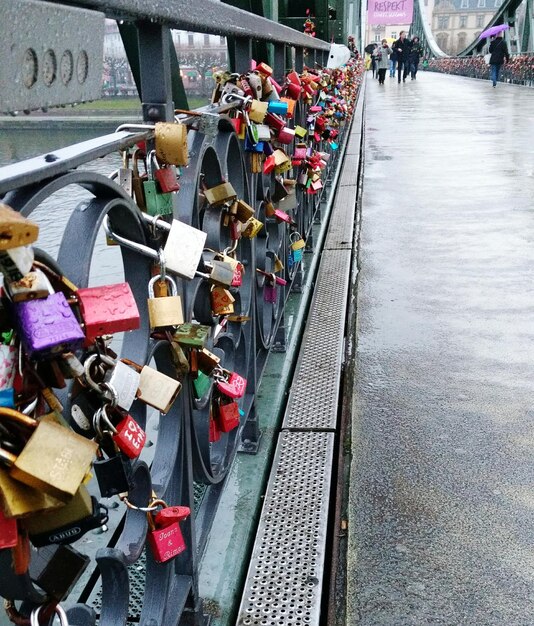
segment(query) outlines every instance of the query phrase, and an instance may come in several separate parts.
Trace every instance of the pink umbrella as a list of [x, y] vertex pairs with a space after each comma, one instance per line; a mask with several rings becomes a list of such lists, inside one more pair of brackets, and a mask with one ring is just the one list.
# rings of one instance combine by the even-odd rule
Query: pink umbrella
[[509, 29], [509, 25], [507, 24], [501, 24], [489, 28], [481, 33], [479, 36], [479, 39], [482, 39], [490, 37], [495, 35], [508, 29]]

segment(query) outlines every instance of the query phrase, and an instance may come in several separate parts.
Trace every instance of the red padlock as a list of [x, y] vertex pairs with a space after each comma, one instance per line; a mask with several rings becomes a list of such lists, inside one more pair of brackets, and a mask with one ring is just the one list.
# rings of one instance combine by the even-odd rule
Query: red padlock
[[302, 88], [300, 84], [296, 84], [292, 82], [290, 82], [286, 84], [286, 96], [294, 100], [298, 100], [299, 99], [301, 94]]
[[[167, 526], [163, 527], [158, 527], [153, 513], [149, 512], [148, 517], [149, 529], [147, 537], [150, 548], [151, 548], [154, 560], [158, 563], [164, 563], [174, 558], [186, 550], [185, 542], [178, 522], [174, 522]], [[164, 501], [157, 500], [151, 503], [153, 505], [161, 504], [164, 508], [168, 508]]]
[[209, 442], [214, 443], [220, 440], [221, 432], [216, 421], [210, 415], [209, 422]]
[[238, 427], [240, 418], [239, 409], [237, 402], [233, 401], [227, 403], [219, 403], [217, 412], [219, 428], [223, 432], [227, 433]]
[[216, 379], [217, 389], [223, 394], [230, 398], [235, 399], [241, 398], [245, 394], [247, 382], [244, 378], [235, 372], [229, 372], [218, 367], [219, 375]]
[[274, 154], [272, 154], [265, 159], [263, 166], [263, 173], [266, 174], [270, 174], [275, 168], [276, 164], [276, 160]]
[[185, 506], [174, 506], [161, 509], [155, 516], [155, 524], [157, 528], [165, 528], [176, 522], [184, 521], [190, 514], [190, 508]]
[[119, 422], [115, 428], [117, 432], [113, 434], [113, 439], [119, 448], [128, 458], [133, 459], [138, 457], [141, 453], [146, 442], [146, 433], [130, 415], [126, 414], [123, 419]]
[[80, 289], [75, 292], [74, 297], [78, 302], [85, 327], [86, 345], [93, 343], [98, 336], [139, 329], [140, 325], [140, 316], [134, 296], [128, 283], [124, 283]]
[[281, 130], [286, 126], [285, 120], [275, 114], [271, 113], [267, 113], [265, 117], [264, 122], [266, 124], [270, 127], [279, 132]]
[[159, 186], [162, 193], [167, 193], [177, 191], [180, 189], [180, 184], [178, 181], [177, 175], [174, 166], [166, 166], [154, 170], [154, 176]]
[[231, 283], [231, 287], [238, 287], [242, 286], [244, 267], [240, 262], [235, 268], [233, 278]]

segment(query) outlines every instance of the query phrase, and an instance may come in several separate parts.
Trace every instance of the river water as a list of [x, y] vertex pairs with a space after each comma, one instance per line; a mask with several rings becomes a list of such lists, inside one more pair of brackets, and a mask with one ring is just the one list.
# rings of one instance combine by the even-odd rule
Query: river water
[[[92, 130], [84, 129], [75, 130], [71, 129], [60, 130], [45, 128], [44, 125], [31, 130], [12, 128], [1, 128], [0, 133], [0, 167], [12, 163], [37, 156], [61, 148], [106, 134], [109, 130], [96, 127]], [[52, 195], [33, 212], [31, 218], [40, 225], [39, 246], [55, 258], [64, 235], [67, 222], [71, 213], [80, 202], [90, 200], [92, 196], [89, 192], [77, 186], [71, 185]], [[124, 277], [119, 247], [107, 246], [103, 231], [99, 235], [96, 243], [91, 266], [90, 285], [98, 285], [122, 281]], [[87, 164], [82, 168], [108, 175], [120, 165], [119, 153], [115, 153]], [[65, 274], [69, 275], [68, 268], [62, 268]]]

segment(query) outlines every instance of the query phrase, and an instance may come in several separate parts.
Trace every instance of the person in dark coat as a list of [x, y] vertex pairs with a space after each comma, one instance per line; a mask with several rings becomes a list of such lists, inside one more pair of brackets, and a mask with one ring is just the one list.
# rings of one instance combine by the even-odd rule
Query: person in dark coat
[[510, 57], [506, 43], [502, 37], [498, 36], [493, 38], [489, 47], [489, 53], [491, 54], [490, 61], [490, 80], [492, 81], [494, 89], [499, 78], [500, 70], [504, 62], [509, 62]]
[[397, 63], [398, 83], [401, 83], [401, 77], [404, 83], [409, 71], [409, 59], [411, 47], [411, 42], [406, 37], [405, 31], [401, 31], [400, 34], [399, 39], [394, 42], [392, 48], [396, 52], [397, 58]]
[[409, 55], [409, 68], [412, 81], [415, 80], [418, 69], [420, 59], [423, 53], [423, 47], [420, 42], [419, 37], [415, 36], [411, 42], [411, 47]]

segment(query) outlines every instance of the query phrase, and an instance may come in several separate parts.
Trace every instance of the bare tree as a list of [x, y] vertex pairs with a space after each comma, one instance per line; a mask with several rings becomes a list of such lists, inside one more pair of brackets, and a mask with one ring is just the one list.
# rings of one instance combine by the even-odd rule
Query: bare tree
[[104, 61], [105, 67], [109, 74], [113, 95], [118, 95], [118, 82], [126, 82], [126, 74], [129, 67], [128, 62], [125, 58], [111, 57], [106, 57]]
[[207, 50], [202, 50], [190, 52], [184, 52], [178, 49], [179, 60], [181, 67], [192, 67], [197, 70], [200, 76], [200, 95], [207, 96], [211, 92], [212, 84], [207, 85], [206, 74], [208, 70], [219, 69], [226, 69], [227, 65], [224, 55], [218, 52], [214, 52]]

